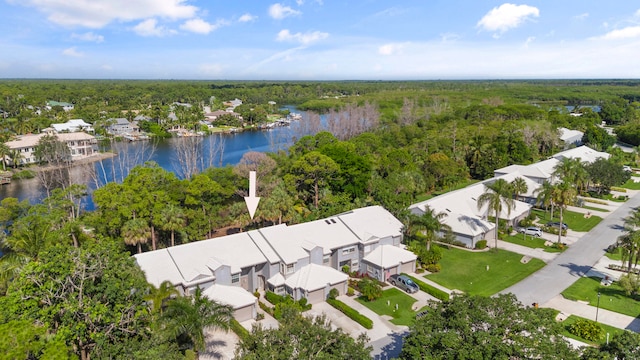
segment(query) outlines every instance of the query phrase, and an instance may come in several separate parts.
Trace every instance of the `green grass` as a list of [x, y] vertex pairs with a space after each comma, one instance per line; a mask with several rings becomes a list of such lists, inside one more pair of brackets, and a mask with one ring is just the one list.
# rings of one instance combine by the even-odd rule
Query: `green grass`
[[[394, 324], [410, 326], [414, 321], [416, 312], [412, 310], [412, 304], [417, 301], [417, 300], [408, 295], [396, 288], [392, 288], [384, 291], [379, 299], [372, 301], [368, 301], [362, 297], [357, 298], [356, 300], [379, 315], [388, 315], [394, 318], [390, 321]], [[398, 306], [398, 311], [395, 310], [396, 303]], [[386, 305], [388, 301], [390, 305]]]
[[561, 293], [567, 299], [578, 301], [588, 301], [590, 306], [598, 306], [598, 291], [600, 295], [599, 307], [604, 309], [638, 318], [640, 314], [640, 302], [626, 295], [623, 289], [615, 282], [609, 286], [601, 286], [599, 278], [586, 277], [582, 277], [571, 286]]
[[[600, 342], [592, 342], [572, 334], [569, 331], [570, 326], [578, 320], [581, 319], [586, 319], [581, 317], [573, 315], [571, 315], [562, 322], [563, 330], [561, 334], [565, 336], [588, 344], [595, 345], [600, 345], [606, 341], [606, 333], [610, 333], [610, 338], [617, 334], [622, 333], [627, 330], [621, 329], [604, 324], [600, 323], [598, 324], [604, 329], [603, 336]], [[595, 319], [587, 319], [592, 321]]]
[[[584, 214], [567, 210], [563, 210], [563, 222], [568, 225], [569, 229], [580, 232], [588, 232], [601, 222], [603, 218], [593, 215], [588, 218], [584, 218]], [[544, 210], [534, 209], [533, 212], [538, 216], [540, 224], [545, 224], [550, 221], [559, 221], [559, 210], [554, 208], [554, 216], [552, 220], [550, 217], [550, 211], [545, 212]]]
[[620, 186], [627, 189], [636, 190], [640, 190], [640, 182], [635, 182], [631, 179], [624, 184], [625, 185]]
[[564, 251], [553, 247], [547, 246], [544, 245], [546, 241], [545, 239], [531, 236], [527, 235], [525, 240], [525, 234], [518, 234], [516, 235], [503, 236], [502, 240], [515, 244], [532, 248], [536, 249], [537, 248], [542, 248], [546, 252], [561, 252]]
[[610, 210], [602, 208], [590, 206], [582, 206], [582, 208], [594, 211], [605, 212], [610, 212]]
[[605, 256], [612, 260], [621, 261], [622, 261], [622, 256], [621, 252], [619, 248], [617, 248], [612, 252], [607, 252], [606, 251]]
[[[438, 273], [430, 274], [425, 277], [447, 288], [460, 290], [472, 295], [490, 296], [520, 281], [544, 266], [544, 262], [538, 259], [532, 259], [526, 264], [521, 264], [522, 255], [503, 250], [482, 252], [473, 252], [452, 248], [447, 250], [443, 248], [443, 257], [441, 261], [442, 271]], [[485, 270], [489, 264], [489, 271]]]

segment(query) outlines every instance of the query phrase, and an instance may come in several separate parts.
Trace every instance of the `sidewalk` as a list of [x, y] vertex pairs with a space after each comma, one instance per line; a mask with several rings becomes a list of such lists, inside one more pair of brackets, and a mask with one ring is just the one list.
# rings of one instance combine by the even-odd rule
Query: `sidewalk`
[[[618, 328], [630, 330], [636, 332], [640, 332], [640, 319], [599, 308], [580, 302], [573, 301], [565, 299], [562, 295], [558, 295], [546, 303], [541, 305], [543, 307], [552, 308], [560, 311], [566, 315], [576, 315], [591, 320], [595, 320], [597, 311], [598, 316], [598, 322]], [[606, 299], [601, 298], [601, 301], [608, 301]]]
[[[547, 263], [551, 261], [557, 257], [559, 253], [554, 253], [546, 252], [541, 248], [531, 248], [524, 246], [507, 242], [502, 240], [498, 240], [498, 247], [505, 250], [530, 257], [539, 259]], [[489, 245], [493, 245], [493, 241], [486, 243]]]

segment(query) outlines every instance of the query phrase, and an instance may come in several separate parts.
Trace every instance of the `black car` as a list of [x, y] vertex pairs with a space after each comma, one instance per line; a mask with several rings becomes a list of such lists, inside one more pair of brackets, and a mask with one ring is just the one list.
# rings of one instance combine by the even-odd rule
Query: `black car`
[[394, 274], [389, 277], [388, 282], [393, 285], [401, 289], [406, 291], [408, 293], [415, 293], [419, 290], [419, 286], [412, 280], [408, 277], [404, 275], [400, 275]]
[[568, 229], [568, 225], [566, 223], [554, 222], [549, 222], [545, 225], [549, 227], [557, 228], [561, 227], [563, 230], [567, 230]]

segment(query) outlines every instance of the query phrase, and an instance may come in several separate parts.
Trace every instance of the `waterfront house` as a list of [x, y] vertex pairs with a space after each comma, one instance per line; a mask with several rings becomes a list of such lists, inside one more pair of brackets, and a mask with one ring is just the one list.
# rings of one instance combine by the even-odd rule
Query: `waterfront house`
[[139, 127], [134, 123], [130, 122], [125, 118], [113, 118], [107, 120], [110, 124], [106, 129], [108, 134], [116, 136], [133, 135], [138, 134], [140, 131]]
[[70, 132], [75, 132], [82, 131], [90, 133], [93, 133], [94, 131], [92, 124], [87, 123], [82, 119], [71, 119], [64, 123], [56, 123], [51, 125], [57, 133]]
[[[97, 142], [96, 138], [89, 134], [83, 132], [65, 133], [56, 134], [50, 127], [40, 134], [32, 134], [17, 136], [14, 140], [4, 143], [12, 150], [17, 150], [21, 156], [19, 164], [29, 164], [37, 162], [35, 151], [38, 144], [41, 138], [47, 135], [53, 135], [66, 144], [69, 148], [72, 161], [89, 157], [98, 153]], [[8, 164], [13, 165], [10, 158]]]

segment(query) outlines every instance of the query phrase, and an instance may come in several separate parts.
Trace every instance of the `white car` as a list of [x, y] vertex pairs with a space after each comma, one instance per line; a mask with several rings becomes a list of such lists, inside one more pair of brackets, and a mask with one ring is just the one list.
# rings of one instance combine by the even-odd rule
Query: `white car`
[[527, 227], [525, 228], [520, 228], [517, 230], [521, 233], [525, 233], [523, 234], [537, 237], [541, 237], [543, 232], [542, 231], [540, 228], [536, 227]]

